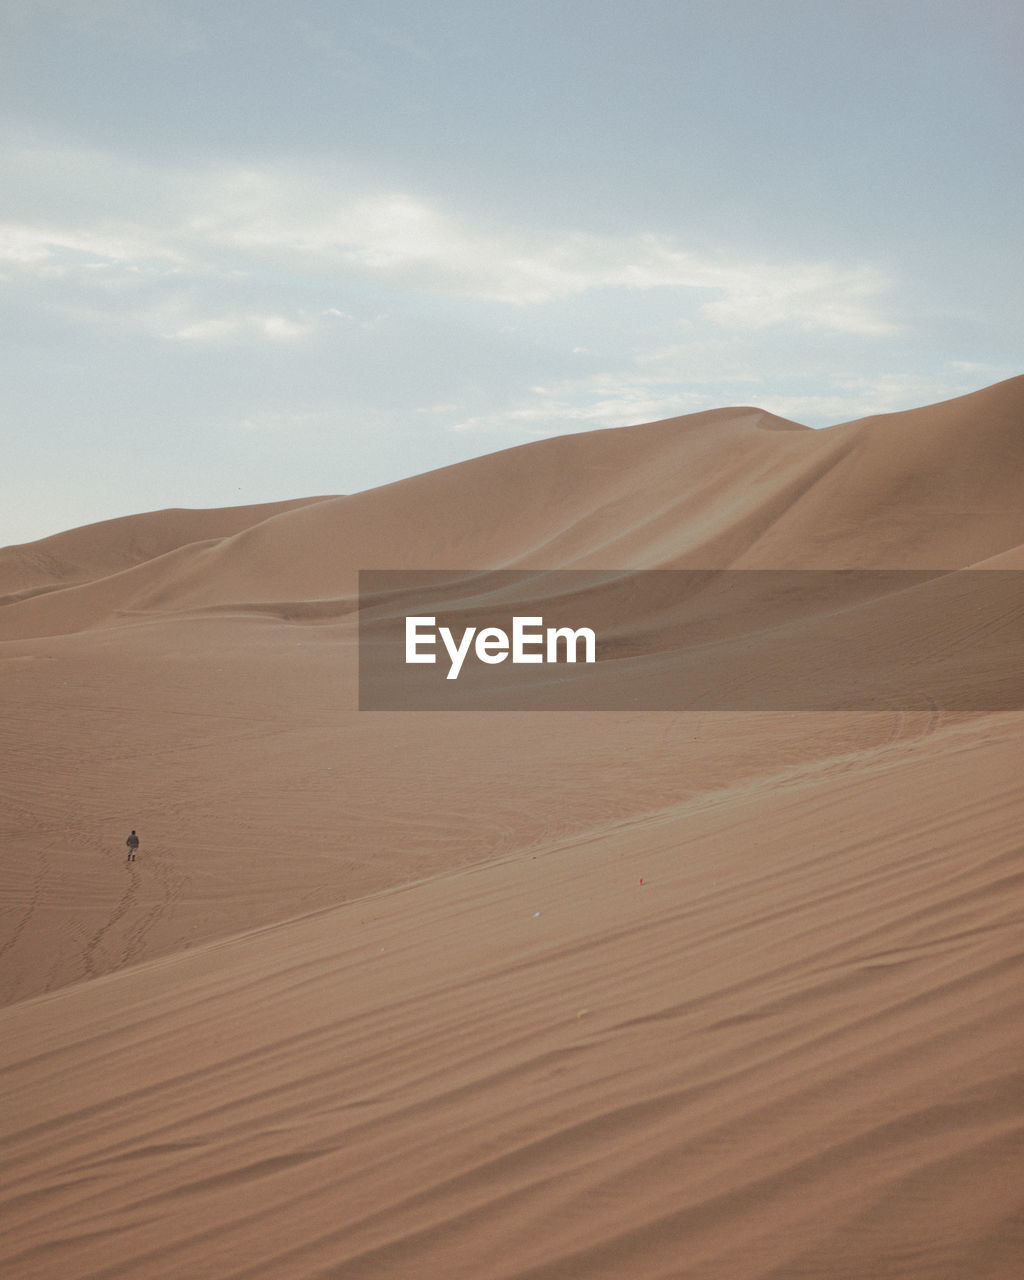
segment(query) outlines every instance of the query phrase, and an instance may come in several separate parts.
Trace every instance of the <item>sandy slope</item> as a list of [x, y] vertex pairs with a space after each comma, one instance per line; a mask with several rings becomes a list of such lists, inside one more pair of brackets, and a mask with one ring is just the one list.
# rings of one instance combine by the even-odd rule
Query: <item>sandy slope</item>
[[21, 1277], [163, 1275], [254, 1277], [385, 1276], [1018, 1277], [1022, 1238], [1021, 922], [1019, 725], [989, 720], [954, 726], [674, 807], [570, 841], [497, 860], [10, 1007], [3, 1017], [3, 1085], [7, 1108], [4, 1273]]
[[205, 510], [177, 509], [119, 518], [53, 535], [33, 543], [0, 549], [0, 603], [7, 604], [55, 589], [62, 589], [101, 579], [188, 545], [223, 539], [286, 510], [316, 502], [317, 498], [253, 506]]
[[[132, 517], [0, 552], [1, 840], [6, 891], [0, 916], [4, 1217], [0, 1272], [14, 1276], [919, 1277], [1018, 1277], [1024, 1250], [1021, 1046], [1021, 718], [1020, 714], [362, 713], [355, 711], [355, 570], [368, 567], [1020, 567], [1024, 533], [1024, 378], [944, 404], [813, 433], [755, 410], [730, 410], [542, 442], [358, 495], [249, 509]], [[125, 865], [122, 839], [133, 824], [144, 838], [139, 863]], [[809, 652], [828, 637], [793, 616]], [[664, 619], [636, 619], [641, 638], [665, 634]]]

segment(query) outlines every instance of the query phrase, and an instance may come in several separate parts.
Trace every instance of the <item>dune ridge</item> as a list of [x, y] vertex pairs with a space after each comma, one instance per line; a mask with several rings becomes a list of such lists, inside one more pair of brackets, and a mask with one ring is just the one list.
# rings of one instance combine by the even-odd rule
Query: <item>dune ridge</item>
[[56, 534], [32, 543], [0, 549], [0, 588], [5, 594], [0, 600], [4, 605], [32, 595], [105, 577], [192, 543], [220, 539], [280, 512], [318, 500], [301, 499], [261, 505], [203, 510], [175, 509], [117, 518]]
[[[371, 1278], [793, 1280], [1018, 1280], [1024, 1255], [1022, 713], [893, 708], [869, 712], [357, 712], [356, 577], [359, 568], [532, 569], [1020, 568], [1024, 560], [1024, 377], [949, 402], [814, 431], [747, 407], [538, 442], [359, 494], [232, 509], [133, 516], [0, 551], [1, 844], [6, 891], [0, 914], [1, 1273], [28, 1280]], [[649, 682], [673, 623], [652, 611], [622, 630]], [[812, 663], [828, 661], [828, 622], [788, 604], [778, 618]], [[866, 601], [864, 635], [897, 640], [884, 601]], [[139, 862], [127, 865], [122, 844], [131, 825], [143, 836]], [[627, 664], [608, 663], [605, 678], [626, 681]]]
[[[49, 635], [151, 615], [223, 607], [304, 606], [353, 597], [357, 568], [938, 568], [961, 568], [1024, 544], [1024, 518], [1018, 485], [1024, 457], [1024, 375], [950, 402], [811, 431], [753, 408], [716, 410], [641, 426], [590, 432], [524, 445], [348, 497], [237, 509], [219, 518], [231, 531], [212, 534], [218, 520], [209, 513], [172, 513], [174, 518], [131, 517], [0, 553], [0, 589], [32, 589], [31, 598], [10, 600], [2, 616], [4, 637]], [[134, 548], [130, 554], [93, 551], [111, 544]]]

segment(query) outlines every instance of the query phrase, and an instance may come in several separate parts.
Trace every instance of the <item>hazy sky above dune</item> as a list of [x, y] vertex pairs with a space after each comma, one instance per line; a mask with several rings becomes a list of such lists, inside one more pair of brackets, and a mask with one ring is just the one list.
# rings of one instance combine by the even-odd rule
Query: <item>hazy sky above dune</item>
[[1021, 240], [1024, 20], [1018, 3], [794, 0], [548, 0], [486, 4], [445, 0], [7, 0], [0, 11], [0, 307], [4, 336], [0, 545], [96, 520], [166, 506], [220, 506], [357, 490], [542, 436], [649, 420], [725, 404], [755, 404], [814, 426], [942, 399], [1024, 371], [1024, 254]]

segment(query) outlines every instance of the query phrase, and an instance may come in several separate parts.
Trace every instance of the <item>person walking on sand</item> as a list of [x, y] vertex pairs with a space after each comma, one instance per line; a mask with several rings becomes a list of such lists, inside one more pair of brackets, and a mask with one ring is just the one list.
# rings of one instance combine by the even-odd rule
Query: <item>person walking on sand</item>
[[134, 828], [126, 841], [128, 852], [128, 862], [136, 861], [136, 855], [139, 845], [139, 839]]

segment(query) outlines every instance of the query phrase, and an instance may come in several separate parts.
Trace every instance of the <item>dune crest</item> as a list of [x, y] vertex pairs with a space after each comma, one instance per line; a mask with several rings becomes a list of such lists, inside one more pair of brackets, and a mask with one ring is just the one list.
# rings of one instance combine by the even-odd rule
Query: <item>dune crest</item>
[[1024, 376], [942, 404], [811, 431], [753, 408], [716, 410], [639, 426], [583, 433], [524, 445], [345, 498], [318, 499], [217, 513], [160, 513], [87, 528], [0, 554], [0, 584], [6, 584], [8, 605], [0, 616], [0, 635], [11, 638], [55, 634], [159, 615], [215, 609], [294, 608], [352, 598], [358, 568], [937, 568], [960, 568], [1024, 544], [1024, 508], [1018, 498], [1024, 460]]

